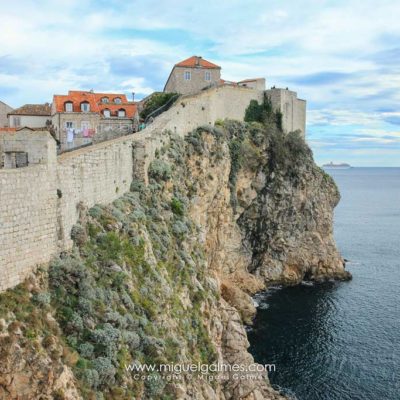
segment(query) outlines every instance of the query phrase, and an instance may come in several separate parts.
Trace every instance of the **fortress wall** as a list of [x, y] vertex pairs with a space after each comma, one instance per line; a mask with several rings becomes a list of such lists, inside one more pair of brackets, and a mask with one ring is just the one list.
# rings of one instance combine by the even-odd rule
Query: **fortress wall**
[[197, 95], [191, 96], [185, 96], [179, 99], [177, 103], [172, 108], [166, 112], [164, 117], [170, 119], [165, 128], [180, 135], [184, 135], [201, 125], [213, 125], [217, 119], [232, 119], [243, 120], [245, 111], [251, 100], [255, 99], [262, 102], [263, 95], [262, 91], [242, 87], [222, 86], [204, 91]]
[[0, 290], [15, 286], [23, 280], [37, 265], [49, 262], [53, 256], [72, 247], [71, 228], [78, 220], [80, 202], [89, 208], [97, 204], [108, 204], [128, 191], [133, 178], [147, 182], [147, 169], [157, 150], [169, 142], [171, 131], [182, 137], [199, 126], [213, 124], [218, 119], [243, 119], [245, 111], [251, 99], [262, 100], [262, 92], [246, 88], [235, 88], [226, 86], [210, 89], [193, 96], [184, 96], [170, 109], [161, 115], [143, 131], [63, 154], [56, 159], [54, 146], [54, 157], [49, 153], [46, 164], [34, 165], [19, 169], [0, 170]]
[[293, 130], [301, 130], [303, 135], [303, 137], [305, 137], [306, 127], [306, 101], [301, 99], [296, 99], [296, 101], [294, 109], [294, 121]]
[[65, 154], [59, 157], [57, 168], [57, 187], [61, 193], [59, 215], [61, 227], [60, 232], [60, 245], [63, 249], [72, 247], [70, 236], [71, 229], [79, 217], [78, 203], [82, 203], [88, 207], [98, 204], [108, 204], [129, 190], [133, 175], [132, 140], [132, 135], [123, 139], [102, 143], [103, 145], [94, 146]]
[[56, 252], [57, 241], [56, 230], [56, 203], [55, 164], [37, 165], [25, 168], [0, 170], [0, 290], [14, 286], [22, 281], [35, 264], [46, 263]]

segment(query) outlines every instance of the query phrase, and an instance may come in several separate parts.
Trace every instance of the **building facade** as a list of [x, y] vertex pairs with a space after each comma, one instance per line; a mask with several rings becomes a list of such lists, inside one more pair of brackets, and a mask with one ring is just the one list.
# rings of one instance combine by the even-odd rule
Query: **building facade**
[[135, 102], [127, 100], [126, 95], [115, 93], [96, 93], [92, 91], [69, 91], [67, 95], [54, 95], [52, 107], [52, 122], [56, 137], [60, 143], [61, 151], [65, 150], [131, 133], [137, 131], [138, 121], [138, 117], [137, 106]]
[[177, 93], [184, 95], [194, 94], [208, 87], [218, 85], [220, 84], [221, 76], [221, 67], [206, 60], [199, 56], [193, 56], [183, 61], [175, 64], [169, 76], [164, 88], [164, 92]]
[[44, 104], [26, 104], [23, 106], [13, 110], [8, 113], [8, 126], [15, 128], [27, 127], [32, 128], [42, 128], [51, 125], [51, 106], [48, 102]]
[[12, 107], [1, 101], [0, 102], [0, 128], [4, 127], [8, 127], [8, 114], [13, 110]]

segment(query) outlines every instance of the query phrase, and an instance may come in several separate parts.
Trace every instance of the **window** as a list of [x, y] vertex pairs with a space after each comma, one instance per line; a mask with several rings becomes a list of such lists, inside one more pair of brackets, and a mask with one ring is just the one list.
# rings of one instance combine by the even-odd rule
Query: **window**
[[111, 117], [111, 113], [109, 109], [104, 109], [103, 112], [103, 114], [105, 118], [109, 118]]
[[24, 167], [28, 165], [28, 153], [24, 152], [5, 152], [4, 155], [4, 168], [10, 169], [11, 168], [19, 168]]
[[121, 99], [122, 98], [117, 97], [115, 99], [114, 97], [114, 102], [118, 104], [120, 104], [122, 102]]
[[90, 110], [90, 104], [87, 102], [82, 102], [81, 105], [81, 111], [84, 112], [89, 112]]
[[67, 121], [66, 123], [65, 121], [65, 126], [67, 129], [72, 128], [73, 128], [73, 122]]
[[191, 80], [191, 72], [189, 71], [185, 71], [184, 74], [184, 79], [187, 80]]
[[66, 102], [65, 105], [65, 111], [68, 112], [73, 112], [73, 103], [71, 102]]
[[21, 118], [19, 117], [15, 117], [14, 115], [13, 120], [13, 127], [20, 127], [21, 123]]
[[107, 97], [103, 97], [101, 100], [102, 103], [109, 103], [109, 98]]
[[205, 71], [205, 80], [207, 81], [211, 81], [211, 72], [209, 71]]
[[125, 117], [126, 115], [125, 111], [124, 109], [120, 109], [119, 111], [118, 109], [118, 117]]

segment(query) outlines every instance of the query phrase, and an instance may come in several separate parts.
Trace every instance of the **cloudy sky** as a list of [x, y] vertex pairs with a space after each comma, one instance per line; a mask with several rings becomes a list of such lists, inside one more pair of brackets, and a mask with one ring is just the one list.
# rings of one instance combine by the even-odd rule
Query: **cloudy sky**
[[308, 102], [307, 139], [318, 163], [345, 161], [357, 166], [400, 166], [400, 0], [302, 0], [297, 1], [249, 0], [192, 1], [188, 0], [105, 0], [31, 0], [1, 1], [0, 58], [0, 99], [13, 107], [28, 103], [50, 102], [53, 94], [64, 94], [70, 89], [134, 92], [140, 97], [162, 89], [173, 64], [194, 54], [202, 56], [222, 66], [223, 78], [233, 80], [262, 76], [266, 77], [268, 86], [289, 87]]

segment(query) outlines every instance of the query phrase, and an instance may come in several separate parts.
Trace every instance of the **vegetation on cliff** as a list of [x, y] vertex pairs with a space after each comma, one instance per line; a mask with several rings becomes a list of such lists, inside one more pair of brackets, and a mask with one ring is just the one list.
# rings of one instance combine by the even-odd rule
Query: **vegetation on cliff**
[[173, 97], [177, 96], [177, 93], [167, 93], [161, 92], [163, 93], [156, 93], [152, 94], [150, 98], [146, 101], [144, 107], [140, 113], [140, 118], [144, 119], [144, 120], [153, 112], [159, 108], [167, 104]]

